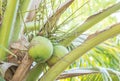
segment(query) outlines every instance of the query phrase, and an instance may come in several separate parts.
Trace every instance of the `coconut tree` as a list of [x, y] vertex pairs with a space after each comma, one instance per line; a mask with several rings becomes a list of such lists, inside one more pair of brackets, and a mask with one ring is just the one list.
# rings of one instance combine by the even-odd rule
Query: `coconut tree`
[[110, 1], [106, 0], [104, 1], [96, 0], [42, 0], [0, 0], [0, 12], [1, 17], [0, 22], [1, 22], [0, 29], [0, 58], [1, 62], [0, 67], [0, 71], [1, 75], [0, 80], [3, 81], [52, 81], [56, 80], [65, 81], [120, 81], [119, 57], [120, 58], [119, 44], [120, 23], [116, 20], [115, 15], [120, 8], [120, 2], [113, 0]]

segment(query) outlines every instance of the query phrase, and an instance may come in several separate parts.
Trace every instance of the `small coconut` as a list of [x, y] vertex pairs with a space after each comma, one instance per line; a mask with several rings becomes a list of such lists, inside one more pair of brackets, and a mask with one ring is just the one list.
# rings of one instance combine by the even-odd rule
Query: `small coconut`
[[55, 45], [53, 48], [54, 52], [53, 50], [53, 55], [52, 56], [48, 61], [47, 59], [47, 64], [50, 66], [54, 65], [57, 61], [61, 59], [64, 55], [68, 53], [68, 52], [67, 48], [61, 45]]
[[30, 47], [28, 52], [29, 54], [35, 61], [40, 62], [41, 62], [41, 63], [46, 61], [47, 60], [52, 56], [53, 50], [53, 46], [50, 40], [46, 38], [41, 36], [36, 36], [38, 37], [35, 37], [31, 40]]

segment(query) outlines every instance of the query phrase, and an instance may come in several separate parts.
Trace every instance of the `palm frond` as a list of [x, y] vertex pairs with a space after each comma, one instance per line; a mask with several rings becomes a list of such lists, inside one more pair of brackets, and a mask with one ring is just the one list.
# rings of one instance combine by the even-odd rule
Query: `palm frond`
[[[60, 5], [60, 7], [51, 15], [50, 16], [45, 23], [43, 28], [45, 28], [46, 29], [47, 26], [47, 30], [48, 34], [50, 31], [51, 33], [51, 29], [52, 31], [56, 23], [59, 19], [61, 15], [61, 13], [62, 15], [64, 11], [71, 5], [74, 0], [69, 0], [64, 3], [65, 4]], [[46, 30], [45, 30], [45, 31], [46, 31]]]
[[[100, 11], [100, 12], [89, 17], [83, 22], [85, 23], [83, 23], [77, 28], [73, 30], [73, 31], [66, 34], [63, 39], [61, 39], [60, 43], [66, 46], [68, 45], [76, 38], [88, 29], [90, 28], [97, 23], [102, 20], [107, 16], [108, 16], [119, 9], [120, 5], [119, 7], [120, 2], [118, 3], [116, 4], [118, 5], [114, 5], [108, 8], [103, 10], [104, 11]], [[110, 9], [110, 11], [113, 10], [113, 12], [109, 12]], [[75, 35], [73, 34], [78, 33]], [[67, 39], [64, 39], [65, 38]]]
[[[92, 67], [101, 66], [114, 69], [119, 70], [120, 65], [119, 67], [120, 60], [119, 57], [120, 59], [120, 54], [119, 56], [120, 50], [119, 52], [120, 48], [118, 46], [111, 42], [112, 39], [110, 39], [101, 44], [95, 47], [88, 52], [79, 59], [74, 63], [72, 64], [70, 68], [74, 68], [75, 66], [78, 67]], [[76, 45], [74, 43], [72, 47], [74, 47], [70, 49], [72, 50], [75, 49]]]
[[[100, 81], [114, 81], [115, 78], [117, 80], [115, 81], [119, 81], [120, 80], [119, 76], [120, 78], [120, 72], [118, 71], [116, 71], [112, 69], [100, 67], [98, 68], [99, 67], [96, 67], [92, 68], [84, 68], [72, 69], [64, 71], [57, 79], [63, 79], [65, 80], [65, 78], [69, 78], [74, 77], [74, 80], [75, 81], [77, 80], [75, 77], [79, 76], [78, 80], [79, 79], [81, 81], [97, 81], [95, 80]], [[63, 80], [59, 80], [61, 81]]]

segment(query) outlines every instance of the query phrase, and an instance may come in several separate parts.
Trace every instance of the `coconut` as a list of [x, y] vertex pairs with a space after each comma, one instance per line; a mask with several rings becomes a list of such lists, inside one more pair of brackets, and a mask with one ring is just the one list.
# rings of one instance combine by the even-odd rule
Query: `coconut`
[[31, 56], [35, 61], [40, 62], [44, 62], [49, 59], [52, 55], [53, 51], [53, 46], [50, 40], [46, 38], [41, 36], [36, 36], [38, 37], [34, 37], [31, 41], [29, 51], [28, 50], [29, 56]]
[[68, 53], [67, 47], [66, 49], [65, 47], [61, 45], [57, 45], [53, 47], [53, 53], [52, 57], [48, 60], [47, 59], [47, 64], [50, 66], [54, 65], [57, 61], [61, 59], [64, 55]]

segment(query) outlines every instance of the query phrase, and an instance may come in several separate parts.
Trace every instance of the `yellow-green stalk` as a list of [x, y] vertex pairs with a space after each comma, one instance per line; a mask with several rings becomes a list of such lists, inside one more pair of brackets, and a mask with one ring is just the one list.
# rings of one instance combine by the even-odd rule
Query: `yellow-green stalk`
[[[0, 29], [0, 45], [6, 48], [8, 47], [10, 39], [12, 36], [12, 32], [14, 25], [16, 17], [17, 11], [19, 5], [19, 1], [21, 0], [11, 0], [13, 1], [9, 0], [7, 2], [7, 4], [6, 9], [4, 15], [2, 25]], [[6, 56], [6, 52], [2, 49], [0, 47], [0, 60], [5, 60]]]
[[31, 69], [27, 76], [25, 81], [37, 81], [38, 80], [41, 73], [43, 72], [45, 64], [43, 63], [39, 63]]
[[91, 16], [92, 17], [87, 18], [85, 22], [69, 33], [66, 34], [62, 41], [60, 41], [61, 44], [65, 46], [67, 46], [75, 39], [79, 36], [84, 32], [90, 28], [94, 25], [96, 24], [108, 16], [120, 9], [120, 2], [116, 3], [115, 5], [108, 7], [108, 8], [103, 10], [98, 13]]
[[[52, 67], [51, 66], [51, 70], [50, 68], [49, 71], [38, 81], [54, 81], [57, 77], [58, 76], [59, 76], [61, 72], [63, 72], [69, 65], [80, 57], [94, 47], [104, 41], [111, 37], [118, 35], [120, 32], [120, 23], [116, 24], [110, 27], [110, 28], [103, 31], [97, 34], [95, 32], [95, 35], [91, 38], [87, 39], [85, 42], [75, 49], [69, 53], [59, 61]], [[61, 68], [58, 68], [59, 67]]]
[[28, 11], [31, 4], [32, 4], [32, 0], [21, 0], [22, 2], [21, 1], [20, 5], [17, 16], [14, 30], [13, 31], [13, 35], [15, 36], [12, 36], [12, 42], [13, 42], [19, 39], [21, 33], [19, 32], [23, 31], [24, 27], [23, 29], [23, 24], [25, 21], [25, 20], [27, 17], [28, 12], [26, 11]]

